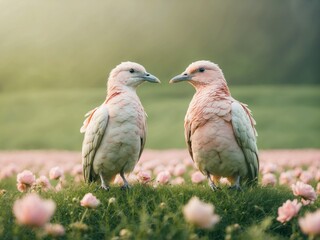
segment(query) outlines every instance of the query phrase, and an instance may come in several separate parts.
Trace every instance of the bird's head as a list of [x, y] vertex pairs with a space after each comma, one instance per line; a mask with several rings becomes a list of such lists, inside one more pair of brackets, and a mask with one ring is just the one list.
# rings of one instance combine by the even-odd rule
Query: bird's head
[[170, 80], [170, 83], [175, 83], [185, 81], [187, 81], [193, 85], [196, 89], [210, 85], [222, 85], [220, 84], [226, 85], [226, 82], [222, 71], [217, 64], [215, 64], [209, 61], [201, 60], [202, 61], [197, 61], [189, 65], [186, 69], [182, 74], [176, 76]]
[[153, 83], [160, 83], [160, 80], [158, 78], [147, 72], [143, 66], [137, 63], [131, 62], [123, 62], [114, 68], [110, 73], [108, 81], [108, 85], [109, 87], [116, 86], [126, 86], [134, 88], [136, 88], [145, 81]]

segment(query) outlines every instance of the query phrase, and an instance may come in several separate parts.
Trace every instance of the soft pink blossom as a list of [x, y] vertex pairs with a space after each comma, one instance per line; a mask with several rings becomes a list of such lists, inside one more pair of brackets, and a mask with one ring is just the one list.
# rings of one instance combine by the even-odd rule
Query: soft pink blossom
[[194, 172], [191, 176], [191, 181], [194, 183], [199, 183], [203, 182], [206, 178], [200, 171], [198, 171]]
[[30, 186], [34, 183], [36, 179], [35, 180], [35, 176], [31, 171], [27, 170], [24, 170], [24, 171], [18, 174], [17, 177], [17, 181], [18, 183], [22, 183]]
[[303, 171], [301, 167], [296, 167], [294, 170], [294, 174], [298, 179]]
[[65, 235], [65, 231], [64, 227], [60, 224], [51, 224], [49, 223], [44, 226], [44, 230], [46, 234], [53, 237], [57, 237]]
[[17, 220], [18, 224], [32, 226], [37, 227], [41, 227], [49, 221], [52, 216], [54, 212], [56, 207], [55, 203], [51, 200], [44, 200], [40, 198], [37, 194], [31, 193], [22, 198], [23, 199], [16, 200], [13, 206], [13, 212]]
[[50, 169], [49, 175], [50, 179], [56, 180], [60, 178], [61, 176], [62, 178], [63, 172], [63, 171], [60, 167], [56, 166], [58, 167], [54, 167]]
[[293, 217], [297, 215], [302, 205], [300, 202], [299, 204], [296, 198], [295, 200], [291, 201], [292, 200], [287, 200], [282, 206], [278, 208], [278, 215], [277, 219], [279, 222], [284, 223], [290, 221]]
[[220, 183], [220, 184], [224, 185], [231, 186], [231, 182], [227, 179], [229, 178], [221, 177], [219, 181]]
[[17, 166], [14, 164], [9, 164], [9, 165], [2, 168], [0, 172], [0, 179], [3, 179], [8, 178], [12, 176], [18, 172], [17, 170]]
[[212, 204], [208, 204], [204, 202], [200, 201], [198, 197], [192, 197], [189, 201], [183, 208], [183, 214], [186, 221], [200, 228], [209, 229], [211, 229], [214, 225], [220, 221], [220, 217], [216, 214], [214, 212], [214, 207]]
[[40, 176], [40, 177], [36, 179], [36, 185], [40, 187], [42, 190], [46, 191], [50, 189], [51, 187], [51, 185], [48, 178], [45, 176]]
[[264, 164], [262, 169], [262, 173], [264, 174], [269, 173], [274, 173], [278, 170], [278, 166], [276, 164], [272, 163], [266, 163], [268, 164]]
[[282, 185], [286, 185], [291, 186], [294, 182], [294, 176], [292, 171], [285, 171], [287, 172], [282, 172], [279, 177], [279, 184]]
[[312, 213], [307, 213], [304, 217], [300, 218], [299, 219], [299, 225], [303, 233], [304, 233], [311, 236], [320, 235], [320, 209], [318, 209], [318, 210]]
[[92, 193], [87, 193], [80, 202], [81, 206], [89, 208], [97, 208], [99, 206], [100, 202]]
[[143, 183], [147, 183], [150, 182], [151, 178], [151, 176], [150, 172], [146, 171], [140, 171], [137, 176], [139, 181], [139, 182]]
[[299, 179], [303, 182], [305, 183], [309, 183], [311, 182], [313, 178], [313, 174], [311, 172], [307, 171], [303, 171], [300, 175]]
[[311, 185], [303, 183], [303, 182], [298, 181], [296, 184], [292, 184], [291, 189], [292, 187], [293, 194], [296, 196], [300, 196], [306, 200], [314, 201], [318, 198], [317, 197], [316, 193], [314, 189]]
[[171, 177], [170, 173], [167, 171], [164, 171], [160, 172], [157, 176], [156, 181], [161, 184], [165, 184], [168, 183]]
[[186, 171], [186, 166], [183, 164], [179, 164], [175, 166], [173, 173], [174, 176], [182, 176]]
[[180, 177], [177, 177], [171, 181], [171, 184], [176, 185], [180, 185], [185, 183], [185, 182], [184, 178], [183, 178], [179, 176]]
[[262, 186], [275, 186], [277, 181], [276, 176], [274, 174], [270, 173], [267, 173], [263, 175], [262, 180]]
[[75, 165], [72, 169], [71, 172], [71, 173], [73, 176], [82, 175], [83, 173], [83, 166], [80, 164]]

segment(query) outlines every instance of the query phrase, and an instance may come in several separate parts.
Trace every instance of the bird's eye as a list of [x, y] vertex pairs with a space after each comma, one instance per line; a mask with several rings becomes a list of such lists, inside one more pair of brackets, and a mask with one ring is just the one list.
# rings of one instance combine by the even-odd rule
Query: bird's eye
[[201, 67], [199, 68], [199, 72], [204, 72], [205, 70], [205, 68]]
[[135, 71], [132, 67], [129, 71], [130, 73], [134, 73]]

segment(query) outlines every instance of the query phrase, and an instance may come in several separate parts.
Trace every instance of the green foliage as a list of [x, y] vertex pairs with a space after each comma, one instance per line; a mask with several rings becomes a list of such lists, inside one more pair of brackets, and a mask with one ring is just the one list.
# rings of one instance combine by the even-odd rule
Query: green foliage
[[95, 1], [91, 4], [84, 0], [72, 0], [67, 2], [30, 0], [26, 2], [14, 0], [1, 0], [0, 5], [1, 10], [0, 21], [0, 90], [70, 87], [68, 88], [99, 87], [111, 69], [122, 61], [130, 60], [140, 62], [152, 73], [163, 79], [168, 79], [180, 72], [192, 61], [203, 59], [212, 60], [221, 66], [227, 78], [234, 83], [240, 84], [319, 83], [319, 45], [320, 29], [317, 24], [320, 20], [320, 2], [316, 0], [302, 1], [284, 0], [280, 2], [276, 0], [257, 1], [253, 0], [235, 1], [204, 0], [164, 1], [155, 1], [141, 0], [132, 2], [122, 1]]
[[[83, 136], [79, 131], [86, 112], [101, 104], [106, 96], [104, 87], [96, 89], [26, 91], [12, 92], [0, 95], [0, 149], [57, 149], [80, 150]], [[294, 86], [282, 86], [278, 87], [266, 86], [230, 86], [233, 97], [249, 105], [257, 122], [258, 138], [258, 145], [260, 149], [280, 148], [320, 148], [320, 143], [318, 139], [320, 132], [320, 115], [319, 106], [320, 100], [319, 87]], [[151, 84], [145, 84], [138, 89], [138, 93], [148, 115], [148, 134], [146, 147], [155, 149], [178, 148], [185, 148], [183, 129], [183, 120], [190, 101], [194, 92], [193, 88], [187, 84], [170, 85], [165, 82], [159, 85]]]
[[[162, 186], [155, 188], [138, 184], [128, 191], [122, 191], [118, 186], [113, 186], [110, 191], [97, 190], [97, 185], [85, 186], [70, 186], [59, 192], [41, 192], [42, 197], [52, 199], [57, 203], [57, 208], [51, 223], [61, 223], [66, 229], [67, 235], [60, 239], [118, 239], [122, 229], [127, 229], [128, 239], [224, 239], [227, 235], [233, 239], [276, 239], [289, 238], [293, 233], [297, 237], [304, 238], [299, 230], [296, 219], [284, 225], [276, 221], [278, 207], [282, 205], [288, 198], [292, 200], [293, 196], [287, 188], [279, 187], [259, 187], [252, 189], [245, 189], [242, 193], [226, 189], [214, 193], [206, 184], [196, 186], [191, 184], [179, 186]], [[14, 179], [8, 179], [0, 182], [0, 189], [7, 189], [6, 193], [0, 197], [1, 210], [0, 215], [0, 228], [4, 229], [0, 234], [0, 239], [13, 239], [15, 235], [20, 239], [30, 239], [36, 236], [35, 231], [26, 227], [16, 225], [12, 212], [13, 202], [24, 195], [15, 190]], [[211, 230], [201, 230], [185, 222], [182, 212], [182, 208], [192, 196], [197, 196], [203, 201], [211, 203], [215, 206], [215, 212], [221, 216], [221, 221]], [[87, 192], [92, 192], [101, 201], [101, 205], [95, 210], [89, 209], [82, 222], [88, 226], [88, 230], [82, 231], [72, 228], [72, 224], [81, 220], [85, 209], [78, 203]], [[320, 206], [318, 200], [314, 205], [305, 207], [302, 212], [313, 211]], [[109, 203], [109, 199], [113, 197], [117, 200], [113, 203]]]

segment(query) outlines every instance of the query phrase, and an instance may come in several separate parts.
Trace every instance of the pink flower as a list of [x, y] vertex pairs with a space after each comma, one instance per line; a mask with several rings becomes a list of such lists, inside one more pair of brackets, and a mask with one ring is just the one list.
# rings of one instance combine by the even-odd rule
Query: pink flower
[[307, 183], [311, 182], [312, 178], [313, 180], [313, 175], [308, 171], [303, 171], [300, 175], [300, 177], [299, 177], [302, 182]]
[[18, 183], [22, 183], [30, 186], [35, 182], [35, 178], [34, 174], [30, 171], [28, 170], [24, 170], [24, 171], [18, 174], [17, 177], [17, 181]]
[[41, 176], [37, 179], [36, 180], [36, 185], [38, 186], [45, 191], [49, 190], [51, 187], [51, 185], [47, 177], [45, 176]]
[[73, 176], [82, 175], [83, 173], [83, 168], [81, 164], [78, 164], [76, 165], [72, 168], [71, 173]]
[[0, 172], [0, 179], [3, 179], [8, 178], [17, 173], [17, 169], [16, 165], [12, 164], [9, 165], [4, 167], [3, 167], [1, 171]]
[[165, 184], [168, 183], [171, 177], [170, 173], [167, 171], [164, 171], [160, 172], [157, 176], [156, 181], [161, 184]]
[[275, 186], [277, 181], [276, 176], [274, 174], [270, 173], [267, 173], [263, 175], [262, 180], [262, 186]]
[[45, 225], [44, 230], [46, 234], [53, 237], [57, 237], [65, 235], [65, 230], [63, 226], [59, 224], [50, 224], [50, 223]]
[[57, 180], [63, 175], [63, 170], [59, 167], [54, 167], [50, 169], [49, 175], [50, 179]]
[[299, 218], [299, 225], [303, 233], [313, 236], [316, 235], [320, 235], [320, 209], [318, 209], [318, 210], [312, 213], [307, 213], [303, 218]]
[[99, 206], [100, 202], [92, 193], [87, 193], [80, 202], [81, 206], [89, 208], [97, 208]]
[[278, 209], [278, 216], [277, 220], [282, 223], [284, 223], [290, 221], [293, 217], [297, 215], [302, 205], [301, 203], [298, 203], [297, 199], [296, 199], [292, 201], [288, 200], [280, 207]]
[[198, 197], [192, 197], [189, 201], [183, 208], [183, 214], [186, 221], [199, 227], [199, 228], [210, 229], [217, 223], [220, 221], [220, 217], [216, 214], [214, 212], [214, 207], [212, 204], [208, 204], [201, 201], [200, 201]]
[[264, 174], [268, 173], [272, 173], [276, 172], [278, 168], [276, 164], [272, 163], [268, 163], [264, 165], [263, 164], [262, 173]]
[[13, 212], [17, 220], [18, 224], [32, 226], [37, 227], [41, 227], [49, 221], [52, 216], [54, 212], [56, 207], [55, 203], [51, 200], [44, 200], [40, 198], [37, 194], [31, 193], [22, 198], [23, 199], [16, 200], [13, 206]]
[[289, 186], [294, 183], [294, 176], [292, 171], [285, 171], [287, 172], [282, 172], [280, 175], [279, 180], [279, 184], [282, 185], [289, 185]]
[[145, 183], [146, 183], [150, 182], [151, 178], [151, 174], [148, 172], [144, 171], [140, 171], [138, 174], [138, 178], [140, 182]]
[[179, 165], [175, 166], [173, 173], [174, 176], [181, 176], [186, 172], [186, 168], [184, 164], [177, 164]]
[[229, 178], [221, 177], [219, 181], [220, 183], [220, 184], [224, 185], [231, 186], [231, 184], [229, 180], [227, 179]]
[[185, 183], [185, 182], [184, 178], [180, 177], [176, 177], [175, 179], [170, 182], [174, 185], [180, 185]]
[[202, 182], [207, 178], [199, 171], [194, 172], [191, 176], [191, 179], [193, 183], [197, 183], [197, 184]]
[[318, 198], [317, 197], [316, 193], [312, 186], [299, 181], [295, 184], [292, 184], [291, 189], [292, 187], [293, 194], [296, 196], [300, 196], [306, 200], [314, 201]]

